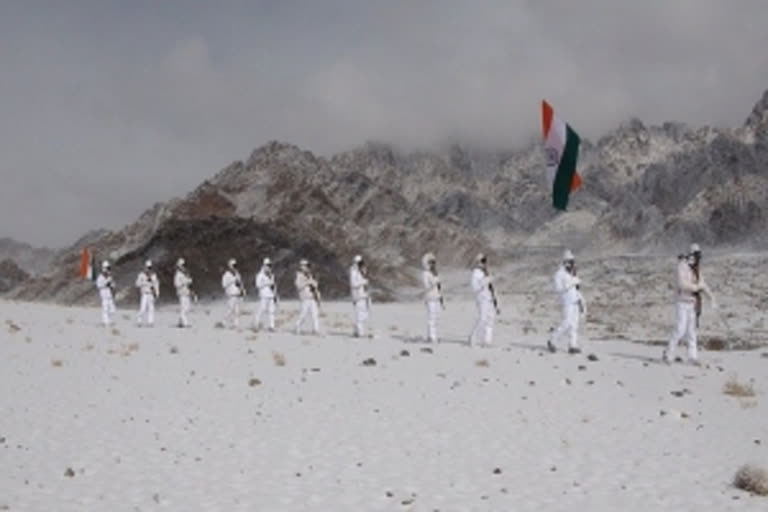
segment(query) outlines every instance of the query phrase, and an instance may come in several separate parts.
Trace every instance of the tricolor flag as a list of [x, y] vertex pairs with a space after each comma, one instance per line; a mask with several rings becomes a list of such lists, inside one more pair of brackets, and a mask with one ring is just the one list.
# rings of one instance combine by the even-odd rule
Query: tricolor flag
[[89, 280], [95, 280], [94, 267], [94, 261], [93, 256], [91, 252], [88, 248], [84, 248], [81, 253], [80, 270], [79, 274], [81, 278]]
[[560, 210], [566, 210], [570, 193], [578, 188], [582, 183], [582, 179], [576, 171], [576, 167], [580, 142], [580, 137], [569, 125], [555, 116], [552, 106], [547, 101], [542, 101], [542, 123], [548, 182], [551, 186], [553, 207]]

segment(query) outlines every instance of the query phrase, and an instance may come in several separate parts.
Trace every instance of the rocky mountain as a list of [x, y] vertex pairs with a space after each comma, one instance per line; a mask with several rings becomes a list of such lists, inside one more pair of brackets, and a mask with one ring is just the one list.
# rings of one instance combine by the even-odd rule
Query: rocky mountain
[[50, 267], [57, 251], [46, 248], [36, 248], [26, 243], [20, 242], [10, 238], [0, 238], [0, 260], [12, 260], [22, 269], [27, 273], [37, 275], [45, 273]]
[[[286, 143], [271, 142], [253, 152], [247, 160], [234, 162], [182, 198], [153, 206], [134, 223], [116, 232], [96, 232], [56, 255], [53, 273], [30, 281], [13, 292], [19, 298], [79, 302], [95, 300], [92, 284], [74, 278], [82, 245], [91, 245], [99, 258], [113, 260], [122, 300], [134, 300], [133, 278], [146, 257], [155, 260], [167, 289], [177, 256], [186, 257], [202, 297], [220, 296], [219, 276], [228, 257], [236, 257], [249, 284], [265, 255], [275, 260], [281, 294], [293, 298], [293, 272], [300, 257], [314, 261], [326, 297], [347, 297], [346, 269], [353, 255], [361, 252], [371, 264], [378, 298], [392, 298], [417, 281], [420, 256], [427, 250], [436, 251], [444, 268], [465, 268], [479, 250], [515, 265], [541, 251], [560, 251], [563, 246], [596, 254], [678, 251], [694, 239], [708, 247], [735, 246], [760, 249], [768, 246], [764, 225], [768, 204], [768, 90], [741, 126], [733, 129], [697, 128], [674, 122], [651, 127], [634, 118], [595, 142], [583, 142], [579, 167], [586, 183], [572, 198], [568, 213], [555, 212], [543, 177], [543, 157], [538, 140], [516, 151], [487, 151], [454, 144], [428, 152], [405, 153], [387, 144], [369, 143], [358, 149], [324, 158]], [[167, 290], [163, 298], [171, 300], [174, 294]]]
[[19, 267], [13, 260], [7, 259], [0, 261], [0, 293], [5, 293], [11, 290], [29, 278], [29, 274]]

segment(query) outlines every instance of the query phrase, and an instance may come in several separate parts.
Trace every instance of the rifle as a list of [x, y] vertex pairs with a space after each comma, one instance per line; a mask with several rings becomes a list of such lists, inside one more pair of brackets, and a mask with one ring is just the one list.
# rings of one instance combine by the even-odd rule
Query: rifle
[[[702, 295], [700, 291], [698, 291], [693, 293], [695, 304], [694, 306], [696, 318], [696, 327], [699, 328], [699, 323], [700, 317], [702, 313]], [[697, 285], [700, 278], [699, 266], [697, 265], [691, 265], [691, 268], [695, 277]]]
[[[494, 288], [492, 283], [488, 282], [488, 288], [490, 292], [492, 299], [493, 304], [497, 314], [500, 314], [500, 310]], [[483, 271], [485, 276], [488, 276], [488, 272], [486, 268], [482, 268]]]
[[[570, 273], [575, 277], [577, 276], [577, 272], [575, 263], [573, 263]], [[578, 291], [580, 288], [580, 284], [576, 284], [575, 287]]]
[[[319, 292], [314, 284], [309, 284], [308, 286], [312, 294], [314, 299], [317, 303], [319, 308], [320, 304], [320, 297]], [[314, 280], [314, 277], [310, 271], [308, 271], [304, 273], [306, 277], [310, 280]]]
[[[368, 278], [368, 274], [367, 267], [363, 264], [362, 264], [358, 267], [363, 278], [367, 279]], [[363, 292], [367, 294], [368, 293], [368, 289], [367, 284], [363, 284]], [[369, 301], [369, 306], [370, 304], [370, 299]]]
[[[586, 314], [586, 307], [583, 300], [582, 301], [583, 297], [579, 294], [580, 297], [578, 302], [579, 308], [580, 313], [585, 314]], [[577, 272], [575, 263], [573, 263], [570, 272], [574, 277], [577, 277]], [[575, 288], [578, 292], [580, 289], [580, 284], [575, 284]]]
[[[442, 287], [440, 282], [438, 280], [437, 284], [437, 288], [439, 295], [439, 301], [443, 310], [445, 310], [445, 306], [444, 299], [442, 292]], [[437, 271], [434, 269], [430, 269], [430, 271], [433, 275], [437, 277], [438, 275]]]

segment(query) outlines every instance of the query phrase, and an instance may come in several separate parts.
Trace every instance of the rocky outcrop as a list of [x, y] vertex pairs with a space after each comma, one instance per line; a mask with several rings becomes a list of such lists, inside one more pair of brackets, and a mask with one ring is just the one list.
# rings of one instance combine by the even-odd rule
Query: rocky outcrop
[[29, 275], [12, 260], [8, 259], [0, 261], [0, 293], [5, 293], [11, 290], [28, 279]]

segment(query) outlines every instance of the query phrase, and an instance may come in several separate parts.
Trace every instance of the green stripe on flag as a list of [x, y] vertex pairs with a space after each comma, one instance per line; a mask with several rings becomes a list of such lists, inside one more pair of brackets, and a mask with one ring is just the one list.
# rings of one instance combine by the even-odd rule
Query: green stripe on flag
[[556, 173], [555, 179], [553, 183], [553, 206], [557, 209], [562, 210], [566, 210], [572, 182], [576, 167], [580, 142], [580, 137], [566, 123], [566, 142]]

